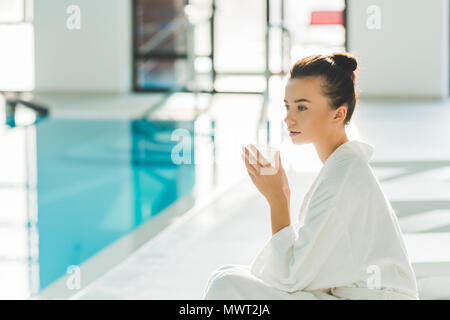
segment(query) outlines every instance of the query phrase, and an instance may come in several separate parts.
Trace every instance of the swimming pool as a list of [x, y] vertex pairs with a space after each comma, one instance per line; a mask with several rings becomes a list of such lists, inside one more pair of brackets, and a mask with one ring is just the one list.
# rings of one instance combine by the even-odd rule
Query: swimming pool
[[[195, 152], [194, 139], [190, 139], [189, 150], [190, 162], [174, 162], [174, 149], [181, 155], [187, 150], [178, 148], [180, 141], [173, 133], [177, 130], [194, 138], [194, 121], [112, 120], [93, 120], [53, 119], [49, 118], [34, 125], [33, 146], [27, 150], [33, 154], [27, 156], [29, 165], [34, 166], [36, 184], [27, 182], [27, 256], [20, 257], [28, 266], [30, 295], [38, 293], [66, 274], [69, 266], [79, 265], [118, 239], [127, 234], [190, 192], [195, 186]], [[9, 210], [0, 203], [0, 210]], [[3, 239], [3, 246], [7, 246], [8, 239]], [[33, 170], [27, 170], [29, 176], [33, 176]], [[8, 257], [3, 256], [2, 260], [7, 261]]]

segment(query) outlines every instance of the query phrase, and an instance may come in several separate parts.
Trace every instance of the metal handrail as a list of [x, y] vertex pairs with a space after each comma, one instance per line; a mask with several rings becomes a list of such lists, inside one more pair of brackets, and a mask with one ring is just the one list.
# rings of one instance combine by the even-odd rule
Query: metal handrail
[[5, 123], [7, 127], [16, 127], [16, 110], [18, 105], [22, 105], [36, 112], [37, 114], [36, 119], [46, 118], [49, 114], [49, 108], [46, 106], [31, 100], [27, 100], [19, 98], [5, 98]]
[[23, 105], [37, 112], [39, 116], [48, 116], [49, 112], [49, 108], [48, 107], [38, 103], [21, 99], [6, 99], [6, 106], [14, 110], [17, 106], [19, 104]]

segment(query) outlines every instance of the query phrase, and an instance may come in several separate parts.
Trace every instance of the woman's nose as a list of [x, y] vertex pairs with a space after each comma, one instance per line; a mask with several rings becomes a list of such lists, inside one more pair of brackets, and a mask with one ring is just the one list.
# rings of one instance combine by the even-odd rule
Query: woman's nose
[[285, 123], [287, 123], [285, 124], [289, 126], [293, 124], [293, 121], [288, 117], [290, 116], [286, 116], [284, 120]]

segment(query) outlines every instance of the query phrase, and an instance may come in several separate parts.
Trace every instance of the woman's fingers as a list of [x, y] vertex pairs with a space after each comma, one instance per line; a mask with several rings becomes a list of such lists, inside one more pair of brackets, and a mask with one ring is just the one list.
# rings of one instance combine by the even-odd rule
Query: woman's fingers
[[245, 163], [248, 170], [254, 175], [256, 175], [258, 172], [258, 168], [256, 160], [249, 150], [247, 149], [245, 149], [245, 154], [244, 152], [245, 159]]
[[261, 153], [254, 145], [250, 144], [250, 148], [255, 156], [257, 160], [257, 162], [260, 166], [265, 167], [269, 167], [270, 165], [270, 163], [265, 159]]
[[256, 169], [250, 164], [249, 163], [247, 157], [245, 155], [241, 155], [241, 157], [243, 160], [248, 172], [251, 177], [254, 177], [256, 174]]
[[249, 144], [249, 148], [246, 148], [251, 156], [250, 155], [250, 159], [254, 162], [251, 163], [254, 164], [258, 165], [259, 163], [258, 159], [259, 159], [258, 151], [254, 146], [250, 145]]
[[249, 162], [249, 164], [256, 168], [258, 165], [257, 157], [256, 153], [255, 153], [250, 149], [246, 147], [244, 147], [245, 154]]
[[242, 157], [243, 159], [247, 169], [252, 175], [256, 175], [258, 172], [258, 167], [254, 157], [251, 154], [247, 148], [243, 147], [244, 153], [244, 154]]

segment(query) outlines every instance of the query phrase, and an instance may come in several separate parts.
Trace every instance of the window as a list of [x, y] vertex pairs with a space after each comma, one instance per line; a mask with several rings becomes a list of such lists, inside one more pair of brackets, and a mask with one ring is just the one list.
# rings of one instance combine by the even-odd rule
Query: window
[[188, 35], [187, 28], [188, 22], [184, 11], [186, 3], [184, 0], [134, 0], [134, 87], [136, 91], [165, 91], [177, 86], [184, 87], [188, 78], [189, 71], [188, 56]]

